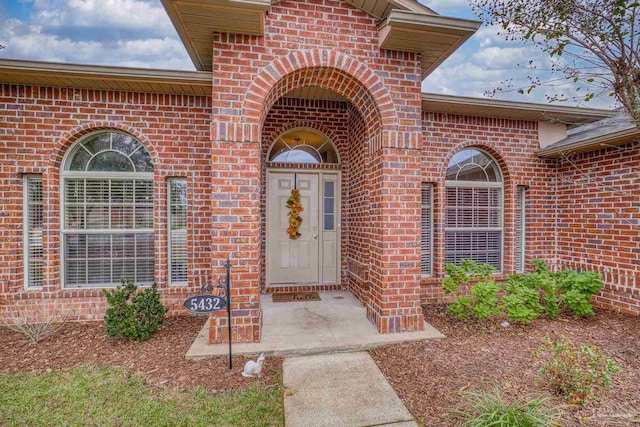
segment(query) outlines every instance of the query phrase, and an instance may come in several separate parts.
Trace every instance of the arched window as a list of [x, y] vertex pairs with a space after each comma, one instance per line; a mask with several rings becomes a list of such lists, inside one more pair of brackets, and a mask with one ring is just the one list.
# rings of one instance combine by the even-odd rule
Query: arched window
[[127, 134], [115, 131], [99, 131], [91, 134], [78, 141], [69, 151], [64, 160], [61, 175], [62, 188], [63, 280], [65, 287], [105, 287], [119, 285], [122, 279], [134, 281], [138, 284], [151, 284], [154, 280], [154, 265], [153, 164], [148, 152], [139, 141]]
[[445, 262], [457, 264], [464, 259], [471, 259], [481, 264], [490, 264], [500, 272], [502, 268], [503, 238], [503, 181], [500, 168], [495, 160], [487, 153], [478, 149], [470, 148], [461, 151], [454, 156], [448, 166], [446, 174], [445, 250]]
[[268, 157], [268, 162], [279, 163], [303, 163], [312, 164], [339, 163], [338, 154], [333, 144], [328, 137], [317, 131], [306, 128], [297, 128], [286, 132], [276, 139], [270, 150]]

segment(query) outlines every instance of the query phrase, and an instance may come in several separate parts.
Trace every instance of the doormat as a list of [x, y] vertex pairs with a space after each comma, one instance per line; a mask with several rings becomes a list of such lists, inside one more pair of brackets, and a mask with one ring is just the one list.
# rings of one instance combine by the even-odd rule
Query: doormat
[[294, 292], [292, 293], [279, 293], [273, 294], [273, 302], [286, 302], [309, 301], [320, 301], [321, 299], [318, 292]]

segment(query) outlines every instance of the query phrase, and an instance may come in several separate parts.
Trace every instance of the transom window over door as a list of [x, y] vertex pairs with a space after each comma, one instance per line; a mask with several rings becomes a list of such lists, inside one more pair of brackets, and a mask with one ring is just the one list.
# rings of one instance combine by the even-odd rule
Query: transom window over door
[[63, 164], [62, 177], [63, 212], [62, 217], [63, 257], [62, 261], [64, 287], [107, 287], [119, 285], [122, 280], [134, 280], [138, 285], [151, 284], [154, 280], [154, 267], [153, 164], [148, 152], [139, 141], [127, 134], [114, 131], [104, 131], [91, 134], [76, 143], [69, 151]]
[[338, 154], [333, 144], [329, 138], [323, 134], [312, 129], [304, 128], [295, 128], [279, 136], [273, 144], [267, 157], [269, 162], [276, 163], [336, 164], [339, 163]]
[[495, 267], [498, 271], [502, 271], [503, 245], [503, 182], [501, 170], [495, 160], [487, 153], [478, 149], [470, 148], [457, 153], [448, 165], [446, 176], [445, 250], [445, 262], [457, 264], [464, 259], [471, 259], [481, 264], [489, 264]]

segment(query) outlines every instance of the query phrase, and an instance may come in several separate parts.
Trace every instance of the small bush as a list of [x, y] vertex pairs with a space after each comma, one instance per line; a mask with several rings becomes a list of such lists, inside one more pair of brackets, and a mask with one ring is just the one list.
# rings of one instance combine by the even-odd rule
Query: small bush
[[555, 318], [565, 308], [577, 316], [595, 315], [591, 302], [592, 296], [601, 290], [603, 283], [598, 273], [566, 270], [556, 273], [552, 272], [545, 261], [539, 260], [532, 260], [533, 273], [510, 275], [504, 287], [504, 293], [500, 293], [502, 287], [489, 278], [496, 271], [491, 265], [480, 265], [471, 260], [462, 260], [459, 265], [447, 264], [445, 268], [447, 275], [442, 284], [445, 294], [456, 294], [460, 292], [460, 287], [469, 283], [476, 283], [471, 288], [471, 298], [461, 296], [452, 304], [448, 306], [448, 312], [460, 319], [474, 317], [480, 321], [492, 316], [501, 314], [503, 308], [510, 321], [527, 324], [544, 313], [550, 318]]
[[472, 316], [479, 321], [500, 313], [497, 296], [501, 288], [501, 286], [488, 278], [495, 272], [495, 268], [488, 264], [481, 265], [472, 260], [465, 259], [461, 261], [460, 265], [448, 264], [444, 267], [447, 273], [447, 277], [443, 281], [443, 288], [447, 294], [455, 293], [459, 292], [460, 286], [471, 282], [476, 283], [470, 288], [471, 298], [462, 295], [453, 303], [447, 307], [448, 312], [462, 320]]
[[463, 296], [461, 296], [454, 302], [447, 307], [448, 313], [455, 316], [461, 320], [465, 320], [471, 315], [473, 308], [472, 302], [470, 298]]
[[559, 285], [563, 291], [562, 301], [575, 315], [582, 316], [591, 315], [595, 314], [592, 307], [591, 301], [591, 297], [602, 289], [603, 283], [599, 274], [594, 272], [583, 272], [579, 273], [572, 270], [566, 270], [558, 273], [558, 279]]
[[540, 371], [537, 380], [538, 386], [554, 394], [563, 396], [570, 402], [576, 404], [584, 404], [592, 395], [598, 389], [612, 386], [612, 374], [621, 370], [619, 366], [609, 357], [603, 354], [598, 347], [585, 345], [578, 346], [564, 336], [557, 339], [552, 339], [547, 336], [544, 343], [537, 351], [537, 356], [545, 359], [544, 366]]
[[522, 280], [512, 277], [507, 282], [505, 286], [505, 294], [502, 299], [502, 303], [509, 320], [513, 322], [517, 322], [527, 324], [542, 313], [543, 309], [542, 305], [540, 304], [541, 294], [538, 288], [527, 283], [527, 280]]
[[473, 309], [472, 312], [479, 322], [487, 318], [502, 313], [498, 303], [497, 295], [501, 288], [500, 285], [492, 281], [482, 281], [471, 287], [470, 291], [472, 296]]
[[463, 408], [452, 411], [453, 416], [461, 421], [463, 426], [476, 427], [547, 427], [557, 425], [562, 412], [561, 407], [549, 405], [550, 398], [525, 395], [510, 403], [505, 402], [497, 386], [493, 393], [475, 392], [469, 392], [465, 393], [466, 400], [463, 404]]
[[164, 316], [168, 310], [161, 303], [155, 282], [151, 287], [138, 293], [136, 285], [130, 281], [123, 281], [123, 285], [113, 290], [102, 290], [108, 302], [108, 306], [104, 319], [106, 326], [107, 334], [112, 337], [117, 336], [135, 340], [147, 340], [155, 330], [163, 324]]
[[40, 310], [34, 310], [30, 307], [24, 306], [17, 302], [10, 303], [2, 301], [1, 305], [7, 305], [4, 309], [4, 315], [0, 320], [0, 325], [15, 332], [22, 334], [31, 345], [35, 345], [46, 338], [56, 333], [68, 321], [71, 316], [70, 311], [60, 309], [58, 301], [54, 300], [50, 303], [44, 303]]

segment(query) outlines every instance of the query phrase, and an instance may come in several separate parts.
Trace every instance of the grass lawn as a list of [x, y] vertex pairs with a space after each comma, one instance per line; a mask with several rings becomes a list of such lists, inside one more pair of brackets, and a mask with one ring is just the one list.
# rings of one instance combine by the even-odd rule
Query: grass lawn
[[42, 374], [26, 373], [15, 375], [0, 374], [0, 425], [41, 426], [91, 426], [142, 426], [146, 425], [161, 426], [283, 426], [282, 385], [251, 385], [244, 389], [216, 394], [201, 388], [194, 388], [183, 391], [170, 390], [146, 385], [142, 377], [122, 368], [108, 367], [98, 368], [86, 365], [70, 369], [58, 370]]

